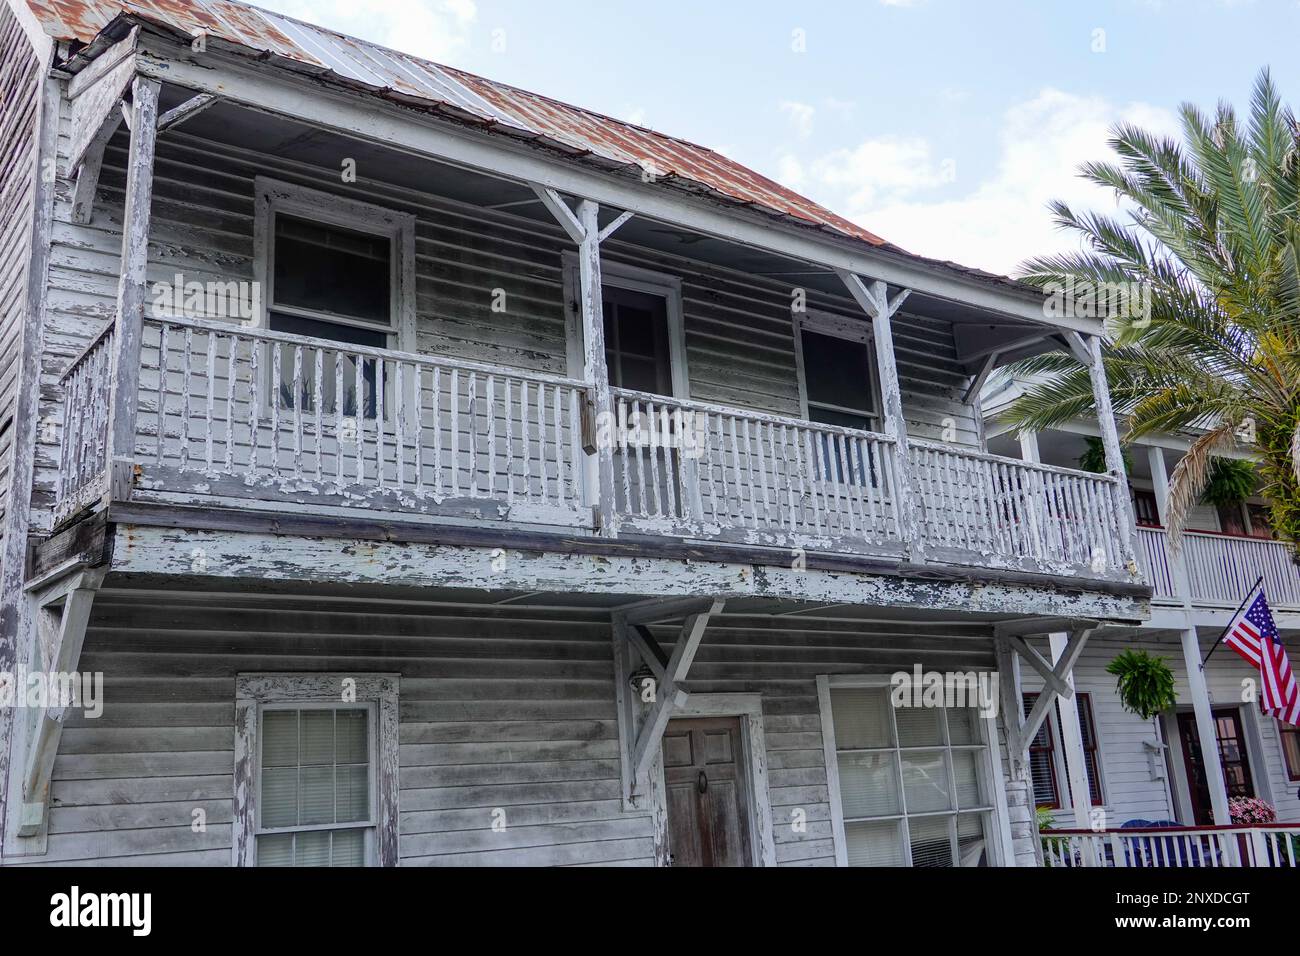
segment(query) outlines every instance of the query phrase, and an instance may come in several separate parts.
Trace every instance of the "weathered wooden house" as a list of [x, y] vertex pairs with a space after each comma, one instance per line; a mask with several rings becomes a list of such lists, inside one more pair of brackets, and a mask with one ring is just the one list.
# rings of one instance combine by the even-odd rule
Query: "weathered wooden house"
[[[2, 673], [102, 675], [101, 707], [52, 697], [0, 710], [3, 861], [210, 864], [1032, 865], [1039, 860], [1027, 750], [1093, 632], [1149, 613], [1113, 418], [1100, 416], [1112, 471], [1098, 475], [988, 454], [978, 404], [979, 387], [1001, 362], [1064, 342], [1093, 363], [1096, 393], [1106, 401], [1094, 320], [1049, 318], [1038, 293], [1008, 280], [910, 254], [709, 149], [227, 0], [7, 0], [0, 16], [4, 102], [0, 424], [4, 452]], [[946, 680], [936, 706], [890, 706], [891, 674]], [[1047, 684], [1028, 716], [1019, 709], [1021, 664]], [[974, 698], [955, 678], [1000, 678], [997, 696]], [[1025, 639], [1058, 633], [1049, 656]]]
[[[1078, 842], [1103, 840], [1133, 821], [1182, 823], [1177, 841], [1205, 853], [1226, 835], [1213, 829], [1231, 823], [1230, 799], [1253, 796], [1275, 807], [1279, 825], [1253, 836], [1266, 844], [1300, 832], [1300, 729], [1261, 712], [1259, 704], [1260, 672], [1218, 642], [1245, 596], [1260, 582], [1291, 661], [1300, 659], [1300, 571], [1290, 547], [1270, 533], [1267, 502], [1256, 494], [1232, 503], [1197, 505], [1189, 516], [1180, 549], [1171, 546], [1167, 529], [1171, 472], [1196, 435], [1162, 434], [1139, 438], [1130, 448], [1129, 480], [1137, 527], [1137, 559], [1153, 589], [1151, 615], [1139, 628], [1111, 628], [1093, 638], [1077, 662], [1074, 674], [1077, 720], [1063, 721], [1061, 711], [1050, 715], [1030, 748], [1036, 805], [1052, 809], [1058, 827], [1095, 831]], [[983, 393], [989, 450], [1029, 460], [1076, 467], [1099, 434], [1094, 421], [1076, 420], [1049, 431], [1016, 435], [998, 420], [1001, 412], [1024, 391], [1024, 383], [1008, 379]], [[1107, 664], [1126, 649], [1144, 651], [1167, 660], [1176, 679], [1177, 706], [1147, 721], [1123, 709]], [[1042, 683], [1029, 674], [1022, 686], [1031, 704]], [[1073, 801], [1074, 779], [1086, 779], [1087, 799]], [[1284, 857], [1288, 866], [1300, 864], [1294, 852]]]

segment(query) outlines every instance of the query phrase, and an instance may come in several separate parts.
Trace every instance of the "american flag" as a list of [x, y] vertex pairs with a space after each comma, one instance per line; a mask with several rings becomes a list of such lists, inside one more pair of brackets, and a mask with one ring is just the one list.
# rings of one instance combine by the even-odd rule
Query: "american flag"
[[1257, 595], [1240, 610], [1230, 623], [1226, 632], [1225, 643], [1260, 671], [1262, 685], [1261, 710], [1292, 725], [1300, 726], [1300, 693], [1283, 644], [1263, 590], [1259, 587]]

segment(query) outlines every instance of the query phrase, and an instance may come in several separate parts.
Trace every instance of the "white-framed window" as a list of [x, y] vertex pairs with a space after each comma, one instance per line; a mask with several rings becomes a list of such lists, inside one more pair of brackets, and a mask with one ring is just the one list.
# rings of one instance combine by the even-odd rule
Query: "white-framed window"
[[879, 431], [880, 403], [871, 328], [866, 322], [852, 320], [827, 313], [810, 311], [795, 314], [794, 336], [802, 416], [809, 421], [869, 431]]
[[[680, 398], [689, 398], [689, 381], [686, 357], [681, 282], [677, 277], [639, 267], [602, 261], [602, 305], [607, 366], [612, 387]], [[569, 375], [579, 378], [583, 375], [583, 337], [578, 299], [580, 294], [577, 256], [568, 250], [563, 255]]]
[[397, 721], [398, 679], [396, 675], [250, 674], [237, 677], [236, 710], [234, 858], [236, 865], [277, 866], [356, 866], [395, 865], [397, 832]]
[[893, 707], [888, 678], [829, 677], [818, 680], [832, 814], [839, 863], [850, 866], [968, 867], [998, 865], [1003, 856], [998, 796], [1001, 792], [990, 721], [972, 707]]
[[[354, 346], [415, 352], [415, 216], [265, 177], [255, 179], [254, 266], [261, 294], [261, 309], [254, 319], [255, 327]], [[372, 418], [376, 415], [378, 367], [374, 358], [348, 357], [346, 349], [340, 349], [343, 367], [342, 414]], [[301, 386], [295, 390], [292, 349], [283, 349], [281, 359], [279, 404], [311, 411], [315, 396], [314, 369], [302, 369]], [[335, 375], [326, 375], [321, 384], [325, 408], [334, 408]], [[333, 369], [333, 355], [326, 357], [325, 368]], [[358, 396], [357, 365], [361, 384]]]

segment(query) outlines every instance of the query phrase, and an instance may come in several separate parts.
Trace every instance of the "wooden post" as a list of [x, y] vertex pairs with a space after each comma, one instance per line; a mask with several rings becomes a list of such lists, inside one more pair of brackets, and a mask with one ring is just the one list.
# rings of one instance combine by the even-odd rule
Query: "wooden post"
[[1147, 451], [1157, 508], [1158, 519], [1162, 527], [1168, 527], [1168, 512], [1169, 480], [1164, 452], [1160, 446], [1148, 446]]
[[596, 511], [600, 535], [612, 537], [617, 535], [612, 434], [613, 418], [603, 325], [603, 298], [600, 255], [601, 236], [598, 223], [599, 206], [595, 202], [583, 200], [578, 203], [577, 217], [583, 231], [579, 250], [580, 307], [583, 334], [584, 378], [589, 388], [589, 411], [595, 423], [597, 436], [604, 432], [606, 440], [597, 440], [595, 454], [588, 457], [588, 475], [594, 479], [588, 486], [594, 489]]
[[[1081, 727], [1078, 712], [1077, 699], [1073, 696], [1074, 682], [1072, 670], [1063, 678], [1072, 692], [1069, 697], [1060, 701], [1058, 705], [1059, 724], [1071, 796], [1075, 828], [1088, 829], [1091, 825], [1090, 816], [1091, 804]], [[1058, 664], [1066, 652], [1070, 635], [1061, 631], [1048, 635], [1053, 664]]]
[[1027, 430], [1019, 432], [1018, 437], [1023, 461], [1035, 464], [1041, 463], [1041, 458], [1037, 434], [1037, 432]]
[[1181, 633], [1181, 642], [1202, 756], [1212, 806], [1215, 825], [1225, 826], [1231, 823], [1226, 787], [1219, 758], [1218, 740], [1205, 676], [1201, 666], [1202, 656], [1197, 631], [1189, 624]]
[[901, 392], [893, 344], [891, 319], [909, 295], [911, 290], [904, 290], [890, 301], [885, 283], [875, 282], [868, 288], [859, 276], [839, 270], [839, 275], [850, 293], [872, 320], [874, 349], [876, 356], [882, 403], [882, 431], [896, 444], [898, 485], [896, 503], [900, 535], [914, 560], [924, 556], [924, 543], [921, 538], [917, 504], [915, 496], [907, 427], [901, 399]]
[[109, 477], [106, 501], [126, 500], [130, 495], [134, 466], [135, 435], [141, 359], [142, 328], [147, 286], [148, 249], [159, 90], [161, 85], [155, 80], [138, 77], [133, 82], [132, 116], [123, 229], [123, 239], [111, 379], [110, 411], [111, 417], [105, 459], [108, 463]]
[[1086, 340], [1078, 333], [1070, 332], [1067, 340], [1076, 356], [1089, 370], [1108, 472], [1118, 481], [1115, 505], [1125, 564], [1134, 565], [1136, 550], [1136, 524], [1129, 495], [1128, 480], [1102, 356], [1101, 339], [1097, 336], [1089, 336]]

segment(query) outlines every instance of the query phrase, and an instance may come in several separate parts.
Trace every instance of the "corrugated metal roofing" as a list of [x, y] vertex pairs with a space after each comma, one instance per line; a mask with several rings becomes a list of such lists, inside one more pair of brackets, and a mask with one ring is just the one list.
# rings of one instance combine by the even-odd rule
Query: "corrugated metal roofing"
[[125, 13], [189, 35], [205, 29], [210, 36], [251, 50], [287, 59], [317, 72], [330, 73], [348, 82], [454, 111], [463, 116], [557, 144], [572, 153], [615, 166], [636, 166], [653, 172], [656, 177], [695, 184], [733, 202], [750, 205], [878, 246], [888, 245], [883, 239], [767, 178], [705, 147], [379, 46], [232, 0], [25, 0], [44, 29], [55, 39], [89, 42], [113, 19]]

